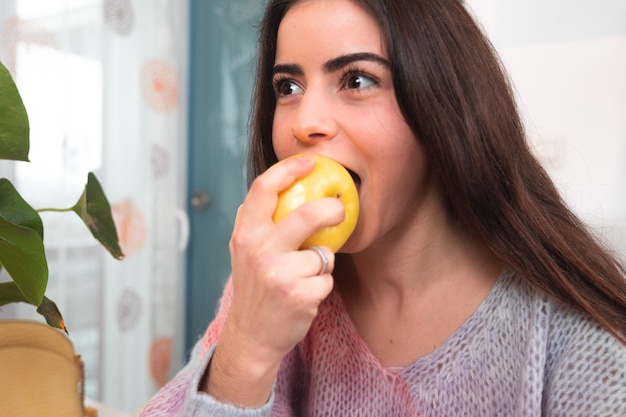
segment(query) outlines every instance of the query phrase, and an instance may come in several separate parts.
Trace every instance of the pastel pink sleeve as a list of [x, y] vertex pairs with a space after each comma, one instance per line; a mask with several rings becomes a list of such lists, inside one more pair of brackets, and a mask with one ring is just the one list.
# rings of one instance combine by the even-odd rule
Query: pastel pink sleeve
[[[225, 285], [216, 316], [210, 324], [202, 338], [198, 340], [187, 363], [176, 376], [157, 392], [141, 409], [138, 416], [160, 416], [164, 417], [187, 416], [193, 415], [197, 416], [212, 415], [207, 410], [190, 412], [189, 408], [197, 408], [198, 404], [219, 408], [224, 408], [219, 404], [215, 404], [206, 396], [197, 392], [198, 381], [204, 373], [209, 362], [208, 354], [212, 354], [212, 348], [217, 342], [226, 320], [232, 299], [232, 283], [230, 277]], [[229, 413], [223, 414], [218, 415], [229, 415]]]
[[218, 340], [222, 330], [225, 324], [232, 301], [233, 291], [232, 280], [230, 277], [226, 283], [224, 289], [219, 305], [218, 311], [214, 319], [210, 324], [201, 340], [202, 346], [199, 355], [204, 356], [208, 351]]

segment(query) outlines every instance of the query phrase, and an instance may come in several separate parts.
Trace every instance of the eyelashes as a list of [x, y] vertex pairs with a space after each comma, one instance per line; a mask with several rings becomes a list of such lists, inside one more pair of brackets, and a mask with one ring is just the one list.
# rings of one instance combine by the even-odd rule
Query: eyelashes
[[357, 66], [348, 66], [339, 76], [339, 81], [344, 89], [352, 89], [359, 90], [380, 85], [380, 81], [374, 76], [366, 71], [363, 70]]
[[277, 97], [283, 97], [288, 96], [299, 93], [304, 91], [295, 80], [292, 79], [285, 75], [278, 75], [274, 77], [272, 82], [274, 91]]
[[[349, 90], [356, 93], [372, 88], [378, 87], [381, 83], [377, 77], [357, 66], [347, 66], [343, 71], [338, 73], [338, 84], [342, 90]], [[272, 83], [274, 91], [277, 97], [286, 97], [297, 94], [302, 94], [305, 90], [303, 86], [295, 79], [290, 77], [289, 74], [278, 74], [273, 77]]]

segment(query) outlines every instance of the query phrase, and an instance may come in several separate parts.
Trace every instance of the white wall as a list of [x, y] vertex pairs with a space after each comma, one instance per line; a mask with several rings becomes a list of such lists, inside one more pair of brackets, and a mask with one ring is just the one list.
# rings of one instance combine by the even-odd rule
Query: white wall
[[538, 154], [562, 192], [565, 199], [580, 216], [595, 227], [626, 257], [626, 129], [626, 0], [617, 0], [476, 0], [466, 2], [478, 17], [502, 58], [516, 88], [530, 138]]

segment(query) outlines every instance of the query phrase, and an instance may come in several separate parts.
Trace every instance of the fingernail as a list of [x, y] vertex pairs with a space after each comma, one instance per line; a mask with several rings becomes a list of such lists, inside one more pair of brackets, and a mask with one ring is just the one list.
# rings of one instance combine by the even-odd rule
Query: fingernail
[[302, 154], [302, 155], [298, 157], [299, 161], [304, 164], [307, 165], [311, 165], [315, 163], [315, 158], [313, 155], [307, 154]]

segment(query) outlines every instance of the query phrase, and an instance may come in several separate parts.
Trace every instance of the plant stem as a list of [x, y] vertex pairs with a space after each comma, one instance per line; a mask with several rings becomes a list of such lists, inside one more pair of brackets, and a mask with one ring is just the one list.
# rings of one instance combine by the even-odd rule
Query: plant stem
[[36, 211], [41, 213], [42, 212], [68, 212], [73, 210], [73, 208], [71, 207], [69, 208], [62, 209], [56, 208], [45, 208], [37, 209]]

